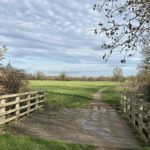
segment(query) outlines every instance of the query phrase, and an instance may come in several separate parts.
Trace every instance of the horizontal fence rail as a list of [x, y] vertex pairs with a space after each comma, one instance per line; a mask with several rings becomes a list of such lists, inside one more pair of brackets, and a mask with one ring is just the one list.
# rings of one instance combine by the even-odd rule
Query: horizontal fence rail
[[142, 97], [125, 93], [122, 93], [121, 96], [121, 104], [123, 111], [128, 119], [134, 126], [137, 130], [145, 142], [150, 142], [150, 103], [144, 101]]
[[16, 94], [6, 95], [0, 96], [0, 125], [4, 124], [18, 118], [26, 115], [42, 107], [44, 103], [44, 92], [42, 91], [35, 91], [33, 92], [29, 92]]

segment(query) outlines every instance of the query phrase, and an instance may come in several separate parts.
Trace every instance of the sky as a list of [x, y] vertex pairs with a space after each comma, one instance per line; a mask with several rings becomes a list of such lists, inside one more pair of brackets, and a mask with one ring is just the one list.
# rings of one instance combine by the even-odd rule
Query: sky
[[135, 75], [137, 72], [137, 65], [141, 59], [138, 53], [133, 57], [127, 60], [127, 64], [120, 64], [121, 57], [119, 52], [115, 52], [107, 63], [102, 60], [105, 50], [101, 49], [100, 42], [103, 40], [107, 40], [100, 36], [95, 35], [93, 32], [97, 25], [101, 20], [105, 20], [105, 17], [99, 13], [92, 10], [94, 4], [96, 0], [27, 0], [0, 0], [0, 40], [8, 46], [8, 50], [2, 63], [6, 64], [10, 62], [14, 66], [23, 69], [30, 73], [34, 73], [37, 71], [42, 71], [48, 75], [58, 75], [62, 71], [66, 71], [69, 75], [74, 76], [104, 76], [102, 75], [111, 76], [112, 74], [112, 70], [116, 67], [121, 67], [123, 70], [125, 75]]

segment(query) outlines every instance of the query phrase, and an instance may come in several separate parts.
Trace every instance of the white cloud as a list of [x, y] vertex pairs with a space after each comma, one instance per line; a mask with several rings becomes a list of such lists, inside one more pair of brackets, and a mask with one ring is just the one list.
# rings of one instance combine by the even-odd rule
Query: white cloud
[[[100, 43], [101, 39], [93, 34], [93, 30], [97, 25], [99, 21], [105, 19], [98, 13], [92, 11], [93, 0], [72, 0], [74, 1], [66, 0], [25, 0], [20, 2], [20, 0], [1, 0], [0, 3], [1, 7], [0, 12], [0, 40], [5, 41], [10, 49], [7, 53], [5, 62], [11, 61], [14, 65], [24, 68], [29, 71], [44, 70], [42, 71], [48, 72], [48, 68], [54, 67], [53, 72], [57, 72], [69, 66], [70, 72], [82, 72], [82, 74], [92, 74], [110, 74], [113, 67], [116, 66], [123, 66], [119, 62], [120, 58], [118, 53], [115, 53], [111, 60], [107, 64], [100, 59], [105, 52], [100, 48]], [[129, 68], [136, 68], [137, 63], [139, 59], [135, 57], [134, 59], [130, 60], [128, 64], [126, 64], [130, 66]], [[42, 62], [42, 68], [38, 69], [37, 65], [38, 67]], [[130, 69], [126, 69], [128, 74], [130, 74]]]

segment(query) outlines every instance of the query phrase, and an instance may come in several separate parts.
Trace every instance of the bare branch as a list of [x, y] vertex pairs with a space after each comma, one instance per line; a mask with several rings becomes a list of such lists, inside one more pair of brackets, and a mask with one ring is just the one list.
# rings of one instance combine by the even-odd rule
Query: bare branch
[[104, 13], [107, 20], [105, 23], [99, 23], [99, 27], [95, 30], [97, 35], [98, 34], [105, 33], [105, 36], [109, 39], [109, 43], [103, 42], [101, 43], [101, 47], [110, 50], [110, 53], [104, 55], [103, 60], [108, 59], [114, 50], [119, 50], [122, 54], [124, 51], [124, 60], [128, 57], [132, 56], [136, 53], [138, 48], [143, 45], [144, 45], [145, 41], [150, 41], [149, 37], [150, 29], [150, 1], [148, 0], [126, 0], [121, 4], [122, 0], [104, 0], [103, 2], [99, 1], [94, 6], [94, 10], [96, 10], [100, 12], [100, 13]]

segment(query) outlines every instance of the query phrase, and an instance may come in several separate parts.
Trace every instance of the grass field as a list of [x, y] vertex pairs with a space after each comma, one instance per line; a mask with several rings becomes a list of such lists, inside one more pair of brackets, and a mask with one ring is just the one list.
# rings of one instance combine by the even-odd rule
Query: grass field
[[101, 89], [104, 89], [103, 100], [115, 106], [118, 106], [119, 102], [119, 96], [115, 91], [115, 87], [120, 83], [114, 82], [94, 82], [74, 81], [30, 81], [31, 88], [34, 90], [45, 90], [47, 93], [47, 99], [51, 106], [59, 107], [76, 108], [87, 108], [91, 105], [90, 104], [92, 97], [92, 95], [97, 91]]

